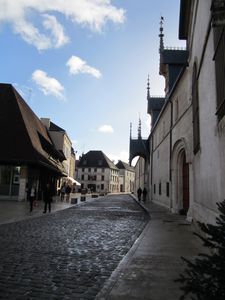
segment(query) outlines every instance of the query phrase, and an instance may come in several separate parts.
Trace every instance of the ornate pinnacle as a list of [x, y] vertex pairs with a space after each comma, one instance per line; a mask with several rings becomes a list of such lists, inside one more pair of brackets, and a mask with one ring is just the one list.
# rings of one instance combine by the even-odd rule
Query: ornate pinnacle
[[160, 52], [164, 49], [164, 45], [163, 38], [164, 37], [163, 30], [163, 23], [164, 19], [161, 15], [160, 22], [160, 34], [159, 35], [160, 39], [160, 43], [159, 52]]

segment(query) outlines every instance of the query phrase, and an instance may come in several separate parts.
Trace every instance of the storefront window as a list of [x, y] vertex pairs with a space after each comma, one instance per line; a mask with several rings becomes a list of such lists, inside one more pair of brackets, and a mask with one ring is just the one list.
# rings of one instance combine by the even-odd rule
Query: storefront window
[[8, 166], [0, 166], [0, 196], [14, 196], [18, 195], [19, 189], [20, 169], [20, 167]]

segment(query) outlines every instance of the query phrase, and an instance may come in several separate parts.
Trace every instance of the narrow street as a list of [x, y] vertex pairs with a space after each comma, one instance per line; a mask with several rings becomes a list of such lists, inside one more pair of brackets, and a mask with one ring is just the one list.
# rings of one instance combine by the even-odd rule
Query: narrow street
[[149, 220], [148, 214], [128, 195], [114, 195], [104, 197], [61, 211], [35, 218], [8, 224], [0, 225], [0, 299], [94, 299], [120, 261], [126, 254], [142, 231]]

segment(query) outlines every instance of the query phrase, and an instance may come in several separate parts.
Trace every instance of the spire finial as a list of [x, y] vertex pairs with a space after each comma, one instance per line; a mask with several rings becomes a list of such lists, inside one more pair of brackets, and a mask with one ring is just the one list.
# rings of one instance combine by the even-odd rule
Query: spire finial
[[150, 81], [149, 76], [148, 74], [147, 85], [147, 100], [151, 99], [150, 98]]
[[139, 120], [138, 131], [138, 139], [141, 139], [141, 120], [139, 116]]
[[163, 30], [163, 26], [164, 18], [165, 17], [161, 16], [160, 21], [160, 33], [159, 35], [160, 39], [160, 43], [159, 52], [160, 52], [164, 49], [164, 45], [163, 38], [164, 37]]

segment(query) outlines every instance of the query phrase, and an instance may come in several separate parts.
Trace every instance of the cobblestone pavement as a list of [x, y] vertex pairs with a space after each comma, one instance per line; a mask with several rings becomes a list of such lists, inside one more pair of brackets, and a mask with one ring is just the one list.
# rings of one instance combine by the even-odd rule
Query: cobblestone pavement
[[108, 278], [142, 231], [149, 219], [148, 215], [144, 211], [129, 195], [114, 195], [101, 198], [88, 203], [32, 219], [0, 225], [0, 299], [66, 299], [94, 299]]

